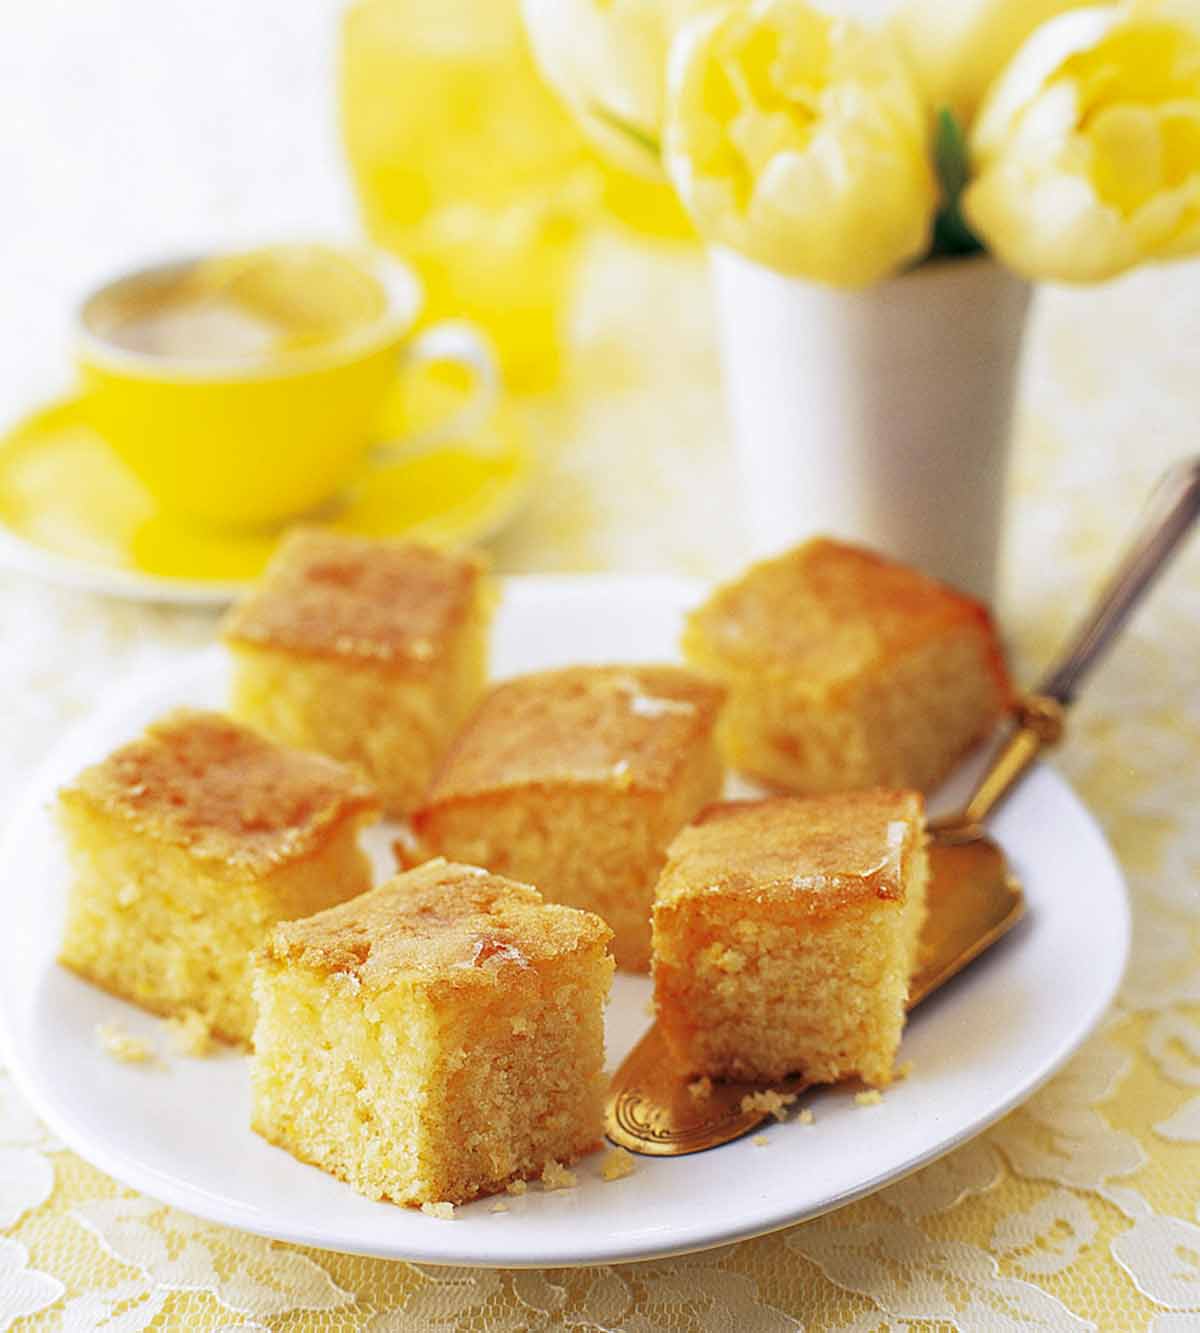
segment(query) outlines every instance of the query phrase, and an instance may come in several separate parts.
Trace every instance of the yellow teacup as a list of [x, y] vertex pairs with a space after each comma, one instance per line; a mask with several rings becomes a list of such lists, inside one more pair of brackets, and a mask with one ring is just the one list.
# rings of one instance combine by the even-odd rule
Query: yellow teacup
[[414, 440], [373, 444], [372, 427], [400, 366], [435, 361], [459, 362], [473, 377], [474, 389], [467, 408], [437, 434], [465, 432], [490, 409], [498, 389], [495, 362], [486, 339], [470, 325], [446, 322], [410, 337], [422, 300], [420, 284], [408, 267], [375, 252], [304, 243], [142, 269], [103, 286], [84, 301], [79, 317], [77, 358], [91, 422], [166, 509], [207, 524], [244, 527], [268, 525], [311, 512], [338, 494], [359, 467], [395, 460]]

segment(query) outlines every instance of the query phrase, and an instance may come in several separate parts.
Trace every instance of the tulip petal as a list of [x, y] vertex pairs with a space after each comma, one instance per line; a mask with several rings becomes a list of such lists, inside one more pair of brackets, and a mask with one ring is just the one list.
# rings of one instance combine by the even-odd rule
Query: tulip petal
[[1091, 176], [1098, 195], [1126, 215], [1131, 215], [1159, 189], [1163, 182], [1163, 163], [1158, 116], [1147, 108], [1134, 105], [1121, 104], [1102, 109], [1093, 121], [1087, 135], [1093, 149]]
[[571, 109], [583, 130], [615, 164], [646, 177], [662, 174], [655, 149], [661, 132], [666, 54], [670, 30], [669, 12], [662, 0], [522, 0], [522, 13], [534, 55], [547, 82]]
[[1200, 250], [1200, 5], [1191, 0], [1126, 0], [1103, 11], [1082, 10], [1053, 21], [1032, 37], [998, 85], [981, 113], [973, 138], [977, 176], [964, 197], [964, 211], [989, 248], [1028, 278], [1097, 282], [1145, 261], [1179, 257]]
[[1096, 0], [901, 0], [890, 13], [887, 25], [912, 66], [920, 91], [933, 113], [949, 109], [963, 125], [970, 125], [988, 90], [1032, 32], [1063, 11], [1095, 5]]
[[878, 34], [845, 18], [834, 18], [802, 0], [751, 0], [704, 15], [682, 29], [673, 42], [669, 67], [665, 159], [673, 184], [704, 236], [783, 272], [841, 286], [863, 286], [899, 269], [927, 252], [937, 193], [929, 156], [928, 131], [920, 101], [898, 56]]

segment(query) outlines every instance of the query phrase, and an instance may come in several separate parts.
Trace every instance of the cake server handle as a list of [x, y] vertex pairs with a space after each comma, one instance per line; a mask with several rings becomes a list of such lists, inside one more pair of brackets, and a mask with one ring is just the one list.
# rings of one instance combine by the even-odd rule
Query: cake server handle
[[1070, 639], [1057, 664], [1044, 676], [1035, 693], [1018, 706], [1015, 728], [963, 810], [952, 822], [968, 826], [980, 824], [1022, 777], [1044, 748], [1055, 744], [1062, 735], [1065, 710], [1073, 702], [1085, 677], [1107, 652], [1138, 605], [1179, 550], [1200, 516], [1200, 455], [1171, 466], [1152, 493], [1129, 548], [1101, 592], [1093, 609]]

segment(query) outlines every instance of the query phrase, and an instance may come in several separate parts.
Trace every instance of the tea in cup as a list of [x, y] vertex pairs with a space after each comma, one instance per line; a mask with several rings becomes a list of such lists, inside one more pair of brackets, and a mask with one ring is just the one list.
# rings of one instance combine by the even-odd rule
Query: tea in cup
[[77, 356], [89, 420], [165, 509], [205, 524], [229, 527], [265, 527], [314, 511], [338, 495], [359, 469], [396, 459], [417, 441], [374, 442], [373, 427], [399, 367], [448, 360], [464, 366], [474, 380], [471, 397], [464, 411], [438, 429], [439, 436], [467, 431], [491, 409], [499, 386], [494, 358], [485, 337], [467, 324], [446, 322], [411, 336], [422, 302], [420, 283], [405, 265], [371, 251], [320, 244], [296, 244], [176, 262], [141, 270], [106, 284], [83, 302], [79, 317]]

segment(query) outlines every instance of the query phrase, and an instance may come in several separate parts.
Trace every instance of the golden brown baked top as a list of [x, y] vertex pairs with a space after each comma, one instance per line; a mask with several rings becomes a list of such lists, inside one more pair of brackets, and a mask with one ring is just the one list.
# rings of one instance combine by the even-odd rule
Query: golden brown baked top
[[231, 868], [259, 873], [303, 857], [318, 845], [326, 830], [344, 817], [377, 812], [375, 793], [347, 767], [317, 754], [283, 748], [220, 714], [179, 709], [148, 728], [144, 734], [85, 771], [60, 796], [65, 802], [84, 800], [139, 831]]
[[999, 688], [1007, 701], [1011, 687], [989, 611], [980, 603], [912, 569], [855, 546], [820, 537], [750, 568], [739, 580], [719, 587], [690, 617], [683, 641], [688, 658], [710, 669], [785, 671], [790, 679], [820, 692], [882, 665], [904, 652], [960, 628], [980, 634]]
[[597, 915], [545, 902], [535, 888], [474, 868], [437, 859], [398, 875], [380, 887], [309, 918], [278, 924], [264, 952], [267, 959], [323, 972], [347, 974], [366, 987], [380, 988], [398, 981], [443, 982], [458, 986], [484, 980], [493, 983], [504, 970], [519, 970], [587, 948], [604, 948], [613, 933]]
[[657, 892], [657, 904], [671, 904], [712, 894], [730, 895], [762, 901], [787, 901], [816, 912], [830, 910], [851, 901], [870, 897], [904, 899], [907, 868], [924, 835], [923, 799], [914, 791], [876, 789], [819, 797], [784, 797], [710, 805], [673, 841]]
[[435, 669], [452, 634], [469, 613], [484, 568], [480, 559], [446, 553], [424, 546], [356, 537], [319, 529], [299, 529], [283, 540], [261, 581], [229, 615], [222, 631], [227, 642], [280, 649], [304, 655], [352, 659], [412, 670]]
[[471, 717], [443, 761], [424, 802], [426, 807], [480, 793], [551, 784], [599, 785], [621, 790], [663, 790], [672, 783], [695, 745], [708, 739], [726, 691], [685, 669], [671, 666], [585, 666], [548, 671], [516, 678], [493, 689]]

